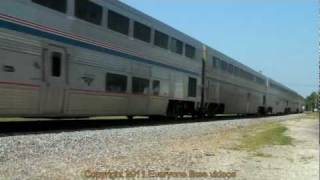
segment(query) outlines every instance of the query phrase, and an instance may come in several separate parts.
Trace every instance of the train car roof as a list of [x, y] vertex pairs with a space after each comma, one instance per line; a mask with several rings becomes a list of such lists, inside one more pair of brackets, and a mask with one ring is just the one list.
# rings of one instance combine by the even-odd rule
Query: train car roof
[[290, 93], [303, 99], [304, 99], [301, 95], [291, 89], [277, 81], [274, 80], [270, 78], [269, 77], [268, 81], [278, 86], [279, 86], [284, 89]]
[[[118, 0], [101, 0], [105, 2], [114, 4], [116, 6], [126, 10], [133, 14], [142, 18], [146, 19], [155, 25], [156, 28], [159, 28], [159, 30], [165, 30], [171, 34], [168, 35], [173, 36], [178, 38], [177, 36], [185, 38], [183, 39], [184, 41], [187, 39], [190, 41], [186, 43], [195, 43], [199, 46], [205, 45], [205, 44], [198, 40], [164, 23], [130, 6]], [[264, 77], [262, 78], [267, 78], [266, 76], [259, 72], [255, 71], [255, 70], [228, 56], [219, 51], [218, 51], [213, 48], [206, 45], [209, 48], [207, 49], [212, 51], [217, 55], [225, 59], [231, 63], [236, 64], [246, 70], [252, 73], [257, 76]]]
[[201, 48], [203, 43], [196, 39], [168, 25], [163, 22], [152, 17], [128, 5], [118, 0], [95, 0], [98, 2], [102, 2], [106, 3], [105, 6], [107, 8], [111, 8], [107, 5], [111, 5], [110, 4], [114, 6], [113, 8], [115, 8], [125, 10], [131, 15], [138, 17], [137, 19], [133, 19], [138, 21], [141, 20], [146, 21], [152, 25], [152, 27], [160, 31], [164, 31], [164, 33], [166, 33], [171, 37], [173, 37], [185, 42], [196, 47], [197, 49]]
[[[221, 52], [213, 48], [209, 47], [208, 48], [208, 53], [212, 52], [214, 56], [221, 58], [221, 59], [234, 65], [236, 65], [240, 68], [242, 68], [242, 69], [247, 71], [255, 75], [256, 76], [263, 78], [267, 78], [268, 77], [264, 75], [260, 72], [257, 72], [257, 71], [244, 64], [239, 61], [236, 60]], [[209, 56], [208, 58], [210, 58]]]
[[[109, 8], [108, 4], [109, 6], [111, 3], [114, 7], [112, 8], [116, 8], [120, 9], [125, 10], [130, 14], [140, 18], [138, 19], [134, 19], [138, 21], [143, 19], [143, 20], [148, 22], [151, 23], [152, 27], [157, 29], [160, 31], [165, 31], [169, 36], [177, 38], [187, 43], [196, 47], [196, 48], [200, 48], [205, 44], [198, 40], [164, 23], [128, 5], [124, 3], [119, 0], [94, 0], [101, 3], [106, 3], [103, 5], [107, 8]], [[282, 87], [288, 91], [293, 93], [302, 98], [304, 98], [303, 97], [294, 91], [278, 82], [269, 78], [261, 73], [238, 61], [213, 48], [209, 46], [205, 46], [208, 47], [208, 52], [212, 52], [214, 55], [226, 60], [230, 63], [236, 65], [244, 70], [248, 71], [256, 76], [264, 78]]]

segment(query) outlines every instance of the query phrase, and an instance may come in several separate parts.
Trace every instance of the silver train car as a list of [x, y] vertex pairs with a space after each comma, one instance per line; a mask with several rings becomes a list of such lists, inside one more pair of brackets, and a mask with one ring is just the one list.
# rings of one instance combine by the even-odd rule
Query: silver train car
[[303, 111], [302, 108], [305, 100], [300, 95], [277, 82], [250, 68], [213, 49], [209, 48], [206, 55], [208, 59], [205, 68], [205, 81], [204, 85], [205, 89], [204, 93], [205, 99], [205, 113], [211, 115], [223, 113], [240, 114], [269, 114], [292, 113], [298, 113]]
[[261, 113], [279, 113], [302, 112], [303, 98], [293, 91], [219, 52], [159, 21], [116, 0], [1, 0], [0, 6], [0, 116], [43, 117], [80, 117], [124, 115], [131, 117], [136, 115], [155, 116], [167, 116], [176, 117], [186, 115], [210, 115], [226, 113], [248, 114]]

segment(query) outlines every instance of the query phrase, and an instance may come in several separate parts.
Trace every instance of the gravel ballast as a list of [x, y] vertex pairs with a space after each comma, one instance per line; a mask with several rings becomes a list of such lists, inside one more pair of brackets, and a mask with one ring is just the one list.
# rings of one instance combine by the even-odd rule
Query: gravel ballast
[[[278, 176], [267, 169], [259, 169], [247, 166], [240, 167], [250, 161], [250, 155], [246, 152], [237, 151], [230, 149], [237, 139], [233, 138], [237, 129], [242, 129], [257, 123], [276, 121], [284, 122], [303, 118], [304, 115], [295, 115], [261, 118], [243, 119], [205, 122], [173, 124], [141, 127], [119, 128], [109, 128], [102, 130], [87, 130], [72, 132], [52, 132], [37, 134], [30, 134], [11, 136], [2, 135], [0, 138], [0, 179], [71, 179], [88, 179], [85, 172], [105, 172], [109, 170], [117, 171], [132, 170], [136, 170], [179, 171], [187, 171], [194, 170], [207, 172], [216, 170], [228, 172], [236, 172], [237, 176], [233, 179], [255, 179], [265, 173], [272, 175], [276, 180]], [[296, 171], [300, 166], [299, 162], [292, 160], [288, 160], [288, 166], [296, 166]], [[312, 159], [319, 162], [319, 156]], [[312, 158], [306, 156], [306, 161]], [[293, 153], [294, 149], [289, 150]], [[144, 179], [150, 179], [149, 176]], [[317, 147], [319, 151], [318, 143]]]

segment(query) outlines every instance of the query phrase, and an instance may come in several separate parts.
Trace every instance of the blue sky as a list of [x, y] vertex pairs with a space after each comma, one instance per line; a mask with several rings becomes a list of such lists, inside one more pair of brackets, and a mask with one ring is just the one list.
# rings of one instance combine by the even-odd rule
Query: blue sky
[[307, 96], [313, 91], [317, 91], [318, 77], [318, 17], [318, 0], [121, 0], [127, 4], [197, 39], [229, 56], [270, 77], [296, 91], [302, 95]]

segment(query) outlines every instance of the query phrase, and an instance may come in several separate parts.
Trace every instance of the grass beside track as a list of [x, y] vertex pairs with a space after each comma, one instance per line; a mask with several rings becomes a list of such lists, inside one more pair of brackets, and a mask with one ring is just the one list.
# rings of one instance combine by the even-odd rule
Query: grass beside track
[[292, 138], [284, 134], [287, 130], [287, 128], [283, 125], [279, 123], [275, 123], [273, 122], [271, 123], [264, 123], [256, 126], [252, 129], [245, 133], [242, 139], [239, 147], [240, 149], [244, 149], [250, 151], [255, 151], [262, 147], [269, 145], [292, 145]]

